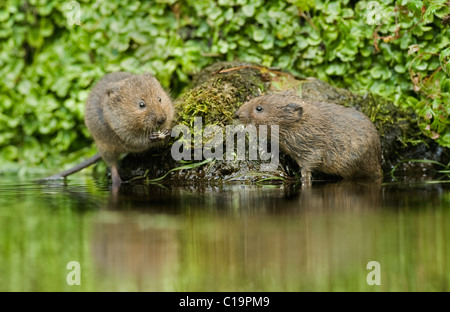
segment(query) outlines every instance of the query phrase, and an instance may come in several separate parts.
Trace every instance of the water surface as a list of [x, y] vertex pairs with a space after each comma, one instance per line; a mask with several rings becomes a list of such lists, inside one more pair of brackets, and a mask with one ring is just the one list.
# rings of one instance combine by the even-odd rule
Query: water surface
[[[113, 194], [108, 185], [97, 182], [90, 177], [78, 176], [67, 181], [41, 184], [25, 179], [0, 177], [0, 291], [445, 291], [450, 289], [449, 272], [450, 248], [447, 238], [449, 234], [450, 185], [423, 181], [387, 183], [316, 183], [306, 189], [296, 185], [262, 186], [241, 185], [180, 187], [160, 186], [123, 186], [118, 194]], [[378, 261], [381, 285], [369, 285], [366, 278], [373, 270], [366, 267], [370, 261]], [[80, 285], [69, 285], [67, 277], [74, 269], [66, 265], [72, 261], [79, 263]]]

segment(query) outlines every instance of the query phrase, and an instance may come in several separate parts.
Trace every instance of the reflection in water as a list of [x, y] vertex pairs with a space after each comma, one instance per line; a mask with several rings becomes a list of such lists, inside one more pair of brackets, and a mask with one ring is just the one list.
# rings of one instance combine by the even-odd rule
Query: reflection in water
[[108, 206], [108, 210], [143, 209], [147, 212], [180, 213], [191, 207], [201, 211], [207, 210], [217, 212], [232, 213], [255, 213], [259, 215], [266, 213], [292, 213], [306, 210], [323, 211], [341, 209], [354, 209], [358, 210], [376, 208], [381, 207], [382, 197], [382, 191], [381, 182], [368, 182], [362, 183], [347, 181], [340, 181], [335, 183], [328, 183], [316, 184], [312, 187], [303, 188], [299, 185], [294, 184], [276, 187], [264, 187], [245, 185], [231, 185], [220, 187], [198, 186], [170, 188], [154, 186], [132, 186], [128, 185], [122, 188], [119, 194], [111, 196]]
[[[448, 240], [450, 193], [448, 184], [400, 183], [389, 184], [340, 182], [334, 183], [314, 183], [312, 187], [304, 188], [297, 185], [282, 185], [274, 187], [231, 185], [216, 187], [123, 186], [118, 193], [111, 192], [108, 185], [99, 185], [90, 180], [79, 182], [72, 180], [67, 183], [38, 184], [3, 182], [0, 190], [0, 290], [76, 290], [235, 291], [368, 290], [449, 290], [448, 266], [450, 251]], [[66, 264], [73, 260], [81, 262], [83, 284], [77, 289], [66, 284]], [[378, 261], [381, 266], [381, 286], [369, 286], [366, 282], [368, 271], [365, 267], [369, 261]]]
[[[387, 273], [382, 281], [393, 279], [392, 283], [383, 286], [385, 290], [391, 287], [409, 287], [407, 280], [416, 281], [419, 273], [409, 267], [410, 276], [398, 278], [398, 256], [399, 241], [408, 242], [415, 229], [404, 226], [412, 219], [421, 224], [420, 216], [412, 215], [406, 218], [390, 208], [392, 203], [403, 203], [405, 209], [412, 193], [393, 192], [379, 183], [358, 183], [341, 181], [336, 183], [325, 183], [306, 188], [294, 185], [271, 188], [235, 185], [218, 188], [209, 187], [169, 188], [134, 186], [123, 187], [117, 197], [112, 197], [95, 222], [92, 249], [96, 263], [105, 276], [127, 279], [140, 290], [182, 290], [205, 291], [267, 290], [271, 291], [326, 290], [371, 290], [366, 281], [366, 266], [369, 261], [375, 260], [380, 262]], [[433, 198], [444, 193], [441, 186], [427, 186], [426, 197]], [[416, 250], [411, 245], [401, 257], [408, 259]], [[438, 239], [444, 239], [444, 232], [436, 234]], [[426, 201], [421, 201], [422, 207], [422, 211], [426, 206]], [[425, 247], [422, 253], [426, 254], [431, 251]], [[426, 280], [433, 275], [423, 276], [419, 278]], [[446, 253], [438, 261], [446, 260]]]
[[131, 278], [132, 290], [148, 290], [159, 291], [165, 288], [167, 283], [176, 279], [178, 260], [178, 250], [179, 246], [177, 237], [178, 233], [176, 228], [171, 229], [171, 225], [165, 224], [164, 218], [154, 218], [147, 215], [119, 216], [104, 213], [101, 217], [102, 221], [95, 224], [93, 236], [92, 252], [97, 264], [96, 272], [100, 277], [115, 281], [115, 289], [121, 289], [128, 276]]

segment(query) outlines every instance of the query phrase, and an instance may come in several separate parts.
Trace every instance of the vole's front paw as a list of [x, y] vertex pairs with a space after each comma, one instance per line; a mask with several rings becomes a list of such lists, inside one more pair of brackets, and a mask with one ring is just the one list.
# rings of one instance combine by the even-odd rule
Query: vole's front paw
[[150, 137], [149, 135], [150, 140], [160, 140], [164, 139], [171, 134], [171, 130], [169, 129], [165, 129], [163, 130], [157, 131], [150, 133]]

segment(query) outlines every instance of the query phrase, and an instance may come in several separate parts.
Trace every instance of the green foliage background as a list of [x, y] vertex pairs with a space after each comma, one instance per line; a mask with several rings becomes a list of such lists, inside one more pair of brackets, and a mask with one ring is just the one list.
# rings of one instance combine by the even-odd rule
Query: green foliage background
[[[241, 60], [286, 69], [301, 77], [316, 76], [335, 85], [363, 93], [369, 91], [395, 101], [397, 106], [414, 106], [423, 134], [431, 137], [444, 146], [450, 147], [450, 132], [448, 116], [450, 112], [450, 30], [448, 16], [450, 9], [447, 1], [384, 1], [268, 0], [207, 0], [105, 1], [89, 0], [69, 1], [45, 0], [1, 0], [0, 5], [0, 131], [0, 171], [24, 172], [34, 168], [52, 168], [73, 162], [95, 150], [83, 121], [84, 103], [95, 81], [108, 72], [122, 70], [138, 73], [145, 71], [152, 72], [175, 97], [188, 86], [193, 74], [203, 67], [218, 60]], [[80, 12], [80, 25], [68, 23]]]

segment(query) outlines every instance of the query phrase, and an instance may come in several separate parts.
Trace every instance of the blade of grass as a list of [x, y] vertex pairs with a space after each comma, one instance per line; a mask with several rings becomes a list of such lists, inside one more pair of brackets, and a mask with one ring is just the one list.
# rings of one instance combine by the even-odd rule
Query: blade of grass
[[172, 172], [180, 170], [187, 170], [202, 166], [203, 165], [211, 162], [214, 159], [209, 158], [199, 163], [194, 163], [174, 168], [165, 173], [164, 175], [158, 178], [152, 179], [148, 179], [147, 182], [154, 182], [159, 181], [163, 179], [169, 174]]

